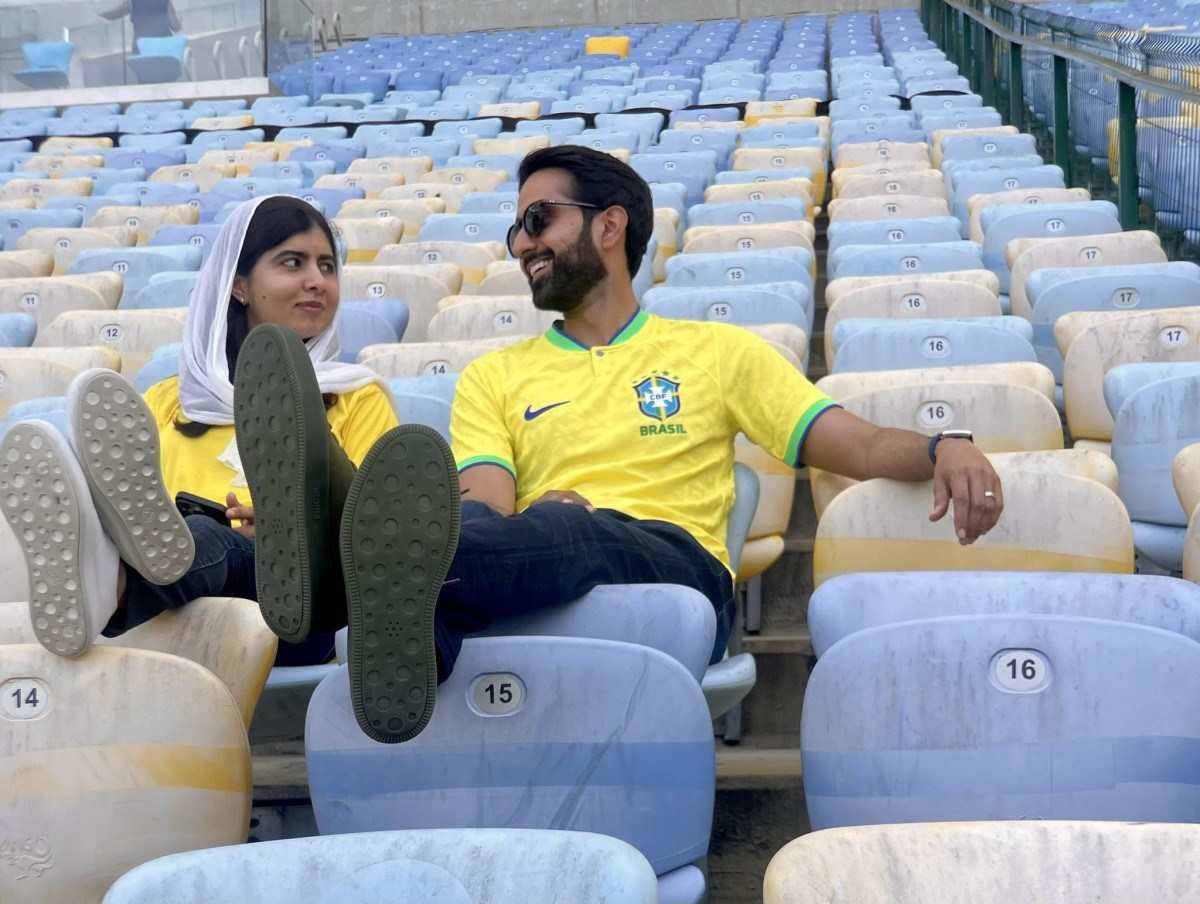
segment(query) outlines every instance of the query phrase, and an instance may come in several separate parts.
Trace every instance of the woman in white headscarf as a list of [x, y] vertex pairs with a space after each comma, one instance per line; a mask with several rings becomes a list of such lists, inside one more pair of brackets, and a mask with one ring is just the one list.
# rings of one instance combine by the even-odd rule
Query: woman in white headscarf
[[[241, 345], [252, 328], [265, 322], [287, 327], [304, 340], [324, 398], [330, 432], [348, 458], [358, 466], [377, 438], [399, 423], [379, 375], [364, 367], [338, 362], [337, 316], [339, 263], [334, 237], [325, 218], [303, 200], [286, 195], [247, 200], [230, 215], [217, 237], [193, 292], [186, 322], [179, 374], [150, 387], [144, 399], [158, 427], [163, 481], [172, 501], [181, 491], [218, 504], [234, 527], [198, 514], [186, 518], [197, 548], [193, 562], [184, 577], [164, 587], [148, 581], [133, 569], [125, 569], [119, 607], [104, 633], [117, 634], [160, 613], [205, 595], [256, 598], [253, 507], [235, 440], [232, 378]], [[332, 652], [332, 633], [318, 634], [303, 644], [282, 644], [278, 663], [302, 664], [327, 660]]]

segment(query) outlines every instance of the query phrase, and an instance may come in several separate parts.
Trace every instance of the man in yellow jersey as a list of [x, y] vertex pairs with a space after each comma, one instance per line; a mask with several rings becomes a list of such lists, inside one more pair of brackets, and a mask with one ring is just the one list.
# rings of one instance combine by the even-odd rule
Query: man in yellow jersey
[[[466, 367], [458, 381], [452, 415], [454, 464], [415, 450], [412, 439], [384, 436], [368, 456], [355, 480], [362, 485], [405, 487], [405, 475], [457, 470], [462, 499], [460, 534], [444, 567], [417, 565], [428, 586], [429, 638], [401, 619], [374, 621], [393, 600], [377, 588], [413, 580], [413, 562], [385, 556], [346, 568], [350, 621], [352, 697], [360, 724], [376, 740], [400, 741], [419, 731], [428, 715], [393, 732], [404, 720], [376, 700], [390, 697], [361, 683], [401, 662], [407, 676], [436, 661], [439, 680], [448, 676], [464, 637], [497, 620], [572, 601], [600, 584], [673, 583], [696, 588], [712, 602], [719, 616], [714, 661], [722, 655], [733, 619], [733, 582], [724, 538], [733, 496], [734, 437], [740, 432], [789, 465], [807, 464], [856, 479], [934, 480], [931, 520], [945, 516], [952, 502], [959, 541], [969, 544], [996, 524], [1002, 508], [1001, 483], [983, 454], [967, 439], [934, 437], [871, 425], [835, 405], [765, 341], [737, 325], [660, 319], [640, 309], [631, 282], [651, 236], [653, 213], [649, 187], [631, 168], [607, 154], [582, 147], [560, 146], [532, 152], [520, 165], [519, 215], [509, 234], [509, 248], [530, 281], [534, 306], [564, 315], [544, 334], [485, 355]], [[342, 526], [343, 548], [378, 535], [381, 523], [424, 529], [420, 512], [446, 506], [439, 478], [416, 509], [400, 492], [347, 500]], [[352, 587], [355, 570], [377, 576], [374, 592]], [[372, 624], [371, 641], [355, 646], [356, 625]]]

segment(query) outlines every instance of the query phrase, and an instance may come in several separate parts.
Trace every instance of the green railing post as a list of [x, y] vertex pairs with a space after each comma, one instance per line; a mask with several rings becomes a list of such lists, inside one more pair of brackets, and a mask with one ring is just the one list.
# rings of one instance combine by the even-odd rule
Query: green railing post
[[1139, 223], [1139, 193], [1137, 163], [1137, 133], [1136, 92], [1132, 85], [1120, 82], [1118, 86], [1118, 121], [1119, 176], [1118, 198], [1121, 227], [1126, 230], [1136, 229]]
[[1068, 62], [1066, 58], [1054, 54], [1053, 59], [1053, 81], [1054, 161], [1064, 172], [1068, 185], [1071, 184], [1070, 166], [1072, 157], [1072, 150], [1069, 131], [1068, 98]]
[[[960, 67], [970, 82], [974, 83], [975, 68], [974, 64], [973, 29], [973, 20], [964, 13], [961, 16], [962, 63]], [[973, 90], [976, 85], [972, 84]]]
[[982, 79], [981, 90], [984, 106], [995, 106], [997, 94], [998, 70], [995, 53], [995, 39], [992, 30], [985, 25], [983, 29]]
[[1011, 42], [1009, 46], [1009, 86], [1008, 109], [1009, 123], [1020, 129], [1023, 127], [1024, 117], [1022, 48], [1019, 43]]
[[954, 13], [952, 8], [949, 3], [942, 3], [943, 12], [942, 21], [943, 39], [942, 46], [944, 51], [951, 62], [957, 63], [957, 51], [955, 34], [952, 25]]

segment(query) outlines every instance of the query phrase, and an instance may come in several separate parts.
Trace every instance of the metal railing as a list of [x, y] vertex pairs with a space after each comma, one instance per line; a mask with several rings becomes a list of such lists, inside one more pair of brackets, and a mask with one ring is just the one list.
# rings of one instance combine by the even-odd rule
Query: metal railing
[[1117, 201], [1124, 229], [1155, 229], [1173, 256], [1200, 259], [1200, 37], [1169, 26], [1137, 30], [1080, 17], [1072, 17], [1010, 0], [921, 0], [921, 12], [926, 29], [987, 103], [1000, 110], [1009, 123], [1035, 136], [1041, 154], [1062, 168], [1069, 185], [1087, 187], [1095, 196]]

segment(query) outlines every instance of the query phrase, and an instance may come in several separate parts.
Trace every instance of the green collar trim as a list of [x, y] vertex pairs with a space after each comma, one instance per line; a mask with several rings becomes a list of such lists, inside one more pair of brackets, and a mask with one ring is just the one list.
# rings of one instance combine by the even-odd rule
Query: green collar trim
[[[644, 309], [640, 308], [604, 347], [616, 346], [631, 340], [649, 322], [650, 316]], [[560, 322], [556, 322], [545, 332], [544, 337], [554, 346], [565, 351], [590, 351], [589, 347], [582, 344], [564, 332], [560, 326]]]

